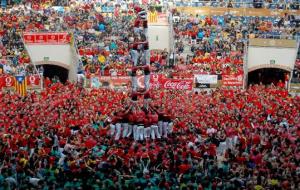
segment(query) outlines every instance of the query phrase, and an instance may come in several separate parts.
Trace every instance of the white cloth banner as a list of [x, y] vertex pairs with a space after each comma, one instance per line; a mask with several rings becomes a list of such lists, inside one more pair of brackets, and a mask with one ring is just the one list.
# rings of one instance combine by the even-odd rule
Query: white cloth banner
[[196, 74], [198, 75], [194, 75], [195, 81], [195, 83], [210, 84], [217, 84], [218, 79], [218, 75], [208, 75]]

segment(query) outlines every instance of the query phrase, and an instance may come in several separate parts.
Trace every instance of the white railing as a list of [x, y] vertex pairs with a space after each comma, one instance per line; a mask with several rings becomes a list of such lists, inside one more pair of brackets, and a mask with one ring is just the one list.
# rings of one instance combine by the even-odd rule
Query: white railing
[[285, 3], [287, 2], [282, 3], [278, 1], [277, 3], [257, 2], [242, 0], [237, 0], [229, 2], [228, 0], [226, 2], [226, 0], [222, 2], [216, 1], [211, 1], [173, 1], [174, 5], [178, 7], [219, 7], [238, 8], [260, 8], [279, 9], [299, 10], [299, 6], [300, 4], [299, 2], [289, 3]]

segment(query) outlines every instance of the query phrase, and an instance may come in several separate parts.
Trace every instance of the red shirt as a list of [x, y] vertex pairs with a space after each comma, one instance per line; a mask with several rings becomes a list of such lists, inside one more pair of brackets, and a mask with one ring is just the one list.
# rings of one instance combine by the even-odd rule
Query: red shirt
[[181, 164], [179, 167], [179, 172], [181, 173], [185, 173], [192, 167], [188, 164]]

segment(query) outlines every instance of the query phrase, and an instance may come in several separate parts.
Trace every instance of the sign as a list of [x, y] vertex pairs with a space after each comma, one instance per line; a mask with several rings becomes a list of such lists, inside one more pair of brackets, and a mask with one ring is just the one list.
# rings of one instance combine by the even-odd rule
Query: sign
[[208, 75], [200, 74], [196, 74], [195, 76], [194, 74], [195, 82], [195, 83], [206, 84], [217, 84], [218, 79], [218, 75]]
[[31, 89], [30, 88], [32, 89], [33, 88], [39, 88], [40, 86], [40, 84], [41, 80], [39, 75], [31, 75], [26, 77], [27, 87], [27, 88]]
[[92, 88], [96, 88], [105, 87], [115, 88], [123, 86], [125, 86], [129, 85], [131, 80], [129, 76], [122, 77], [114, 76], [94, 76], [90, 78], [90, 82], [89, 86]]
[[[193, 86], [193, 79], [172, 79], [164, 78], [166, 77], [162, 74], [151, 74], [150, 79], [150, 88], [154, 89], [158, 89], [163, 88], [161, 89], [178, 90], [192, 90]], [[94, 76], [90, 78], [90, 84], [89, 86], [93, 88], [106, 87], [115, 88], [122, 87], [126, 86], [127, 88], [131, 83], [131, 77], [127, 76], [121, 77], [115, 76], [117, 77], [107, 76]], [[142, 76], [137, 76], [138, 89], [139, 88], [144, 88], [144, 75], [140, 75]]]
[[[161, 88], [163, 80], [165, 79], [165, 76], [162, 74], [151, 74], [150, 77], [150, 88], [153, 89], [157, 89]], [[144, 81], [144, 75], [140, 75], [142, 76], [137, 76], [138, 89], [139, 88], [145, 88]]]
[[238, 74], [236, 75], [222, 75], [222, 82], [223, 86], [234, 86], [239, 87], [243, 86], [243, 76], [242, 74]]
[[15, 80], [14, 76], [1, 76], [0, 79], [0, 89], [3, 88], [10, 88], [15, 86]]
[[193, 80], [177, 79], [167, 79], [162, 82], [162, 87], [163, 89], [176, 90], [192, 90], [193, 86]]
[[196, 83], [195, 86], [197, 88], [210, 88], [210, 84]]
[[51, 59], [48, 57], [44, 57], [44, 61], [49, 61]]
[[61, 32], [57, 33], [24, 33], [23, 35], [24, 43], [27, 44], [35, 44], [56, 45], [67, 44], [71, 42], [71, 34], [70, 34], [66, 32]]
[[[41, 80], [39, 75], [29, 75], [31, 76], [26, 76], [26, 85], [27, 89], [40, 88], [40, 84]], [[0, 77], [0, 89], [3, 88], [8, 88], [15, 87], [16, 78], [13, 76], [4, 76]]]

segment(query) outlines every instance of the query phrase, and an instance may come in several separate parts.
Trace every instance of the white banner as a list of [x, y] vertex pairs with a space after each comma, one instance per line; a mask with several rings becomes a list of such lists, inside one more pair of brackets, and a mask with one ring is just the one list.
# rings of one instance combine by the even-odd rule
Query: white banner
[[218, 79], [218, 75], [208, 75], [196, 74], [195, 76], [194, 74], [195, 83], [210, 84], [217, 84]]

